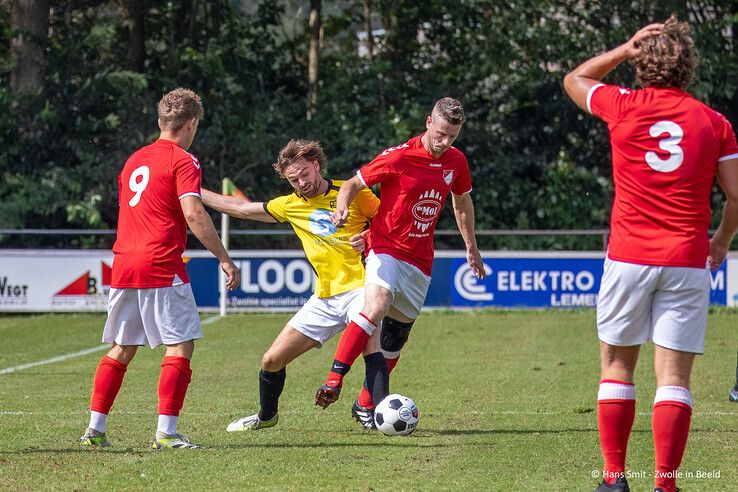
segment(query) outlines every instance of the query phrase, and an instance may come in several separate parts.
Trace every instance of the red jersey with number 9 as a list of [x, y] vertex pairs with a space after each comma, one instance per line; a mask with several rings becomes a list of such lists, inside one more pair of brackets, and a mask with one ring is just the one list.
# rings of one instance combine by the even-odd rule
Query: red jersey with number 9
[[119, 216], [116, 242], [113, 247], [114, 257], [111, 288], [155, 288], [171, 286], [175, 281], [175, 274], [184, 284], [189, 282], [182, 255], [186, 247], [187, 225], [180, 203], [181, 198], [188, 195], [200, 196], [201, 176], [200, 164], [196, 158], [171, 141], [160, 139], [150, 145], [142, 148], [128, 158], [118, 178], [119, 194]]
[[648, 265], [705, 268], [709, 250], [708, 229], [711, 221], [710, 194], [720, 161], [738, 158], [738, 148], [732, 127], [726, 118], [677, 88], [649, 88], [637, 90], [599, 83], [590, 89], [587, 99], [587, 109], [608, 124], [612, 153], [613, 180], [615, 187], [608, 255], [613, 260]]

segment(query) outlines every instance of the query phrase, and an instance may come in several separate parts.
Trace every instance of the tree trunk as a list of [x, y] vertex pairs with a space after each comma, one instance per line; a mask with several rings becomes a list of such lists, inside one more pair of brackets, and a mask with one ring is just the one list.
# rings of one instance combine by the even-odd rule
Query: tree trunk
[[308, 100], [307, 119], [309, 120], [314, 116], [316, 109], [318, 81], [318, 73], [320, 53], [321, 21], [321, 0], [311, 0], [310, 4], [309, 25], [310, 34], [308, 66]]
[[371, 0], [363, 0], [364, 22], [364, 28], [367, 34], [367, 48], [369, 60], [372, 62], [374, 61], [374, 40], [372, 30], [372, 24], [371, 20], [372, 10]]
[[130, 70], [141, 73], [144, 71], [145, 53], [145, 34], [144, 21], [146, 8], [145, 5], [145, 0], [124, 0], [124, 6], [126, 13], [129, 36], [127, 63]]
[[11, 27], [12, 31], [11, 50], [12, 67], [10, 78], [10, 86], [13, 91], [22, 94], [29, 94], [40, 93], [44, 86], [44, 75], [46, 60], [46, 47], [48, 39], [49, 23], [49, 8], [50, 0], [11, 0]]

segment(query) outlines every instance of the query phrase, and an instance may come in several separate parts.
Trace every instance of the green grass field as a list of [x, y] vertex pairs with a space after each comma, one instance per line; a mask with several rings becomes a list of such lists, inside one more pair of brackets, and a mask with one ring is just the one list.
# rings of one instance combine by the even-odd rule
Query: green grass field
[[[599, 480], [592, 477], [601, 466], [595, 410], [599, 363], [593, 311], [495, 311], [422, 314], [392, 380], [392, 390], [413, 397], [420, 410], [420, 426], [412, 436], [391, 438], [362, 430], [350, 417], [350, 406], [364, 376], [361, 363], [348, 376], [342, 399], [324, 411], [313, 405], [313, 395], [330, 365], [336, 340], [290, 364], [277, 427], [249, 433], [225, 433], [225, 424], [258, 409], [257, 373], [261, 356], [290, 315], [230, 315], [205, 326], [205, 339], [198, 343], [193, 361], [193, 378], [178, 429], [206, 447], [201, 451], [157, 452], [149, 448], [156, 424], [156, 387], [162, 350], [141, 349], [131, 366], [108, 423], [108, 436], [115, 447], [101, 450], [82, 449], [78, 443], [86, 425], [91, 382], [101, 352], [0, 375], [0, 490], [182, 489], [303, 490], [592, 490]], [[706, 355], [698, 358], [693, 381], [694, 409], [691, 438], [683, 465], [682, 490], [736, 490], [738, 475], [738, 405], [726, 401], [735, 370], [737, 311], [722, 310], [711, 313]], [[104, 317], [100, 315], [46, 315], [0, 317], [0, 370], [98, 346]], [[653, 463], [650, 415], [653, 392], [651, 346], [644, 348], [637, 376], [638, 412], [629, 448], [630, 485], [633, 491], [652, 490]]]

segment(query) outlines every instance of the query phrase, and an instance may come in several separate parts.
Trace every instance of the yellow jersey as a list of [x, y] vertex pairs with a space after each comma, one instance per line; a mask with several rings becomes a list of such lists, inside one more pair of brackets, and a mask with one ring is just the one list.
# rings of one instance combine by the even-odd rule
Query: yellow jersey
[[303, 249], [317, 276], [315, 294], [322, 298], [331, 297], [364, 285], [365, 274], [361, 253], [356, 252], [349, 244], [349, 238], [368, 228], [369, 220], [378, 212], [379, 200], [369, 189], [365, 188], [358, 192], [349, 208], [349, 216], [343, 227], [337, 228], [330, 221], [330, 215], [335, 209], [339, 189], [343, 181], [328, 180], [329, 184], [326, 193], [309, 199], [297, 192], [267, 201], [264, 205], [264, 210], [279, 222], [289, 222], [301, 242]]

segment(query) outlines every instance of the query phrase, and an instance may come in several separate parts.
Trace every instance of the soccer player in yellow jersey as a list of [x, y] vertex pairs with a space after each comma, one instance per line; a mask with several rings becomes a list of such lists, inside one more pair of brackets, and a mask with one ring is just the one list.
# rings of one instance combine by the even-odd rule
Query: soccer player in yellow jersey
[[379, 199], [368, 189], [362, 190], [352, 203], [348, 220], [343, 227], [337, 228], [330, 221], [330, 215], [335, 210], [337, 194], [342, 182], [324, 178], [327, 162], [319, 142], [292, 139], [280, 152], [274, 167], [279, 176], [288, 180], [295, 192], [262, 203], [250, 202], [238, 198], [221, 195], [202, 189], [202, 197], [205, 205], [234, 217], [272, 223], [289, 222], [301, 242], [303, 249], [318, 276], [314, 294], [287, 324], [263, 356], [259, 377], [260, 393], [260, 412], [229, 423], [227, 431], [255, 430], [275, 426], [278, 421], [278, 400], [284, 386], [287, 365], [294, 359], [313, 348], [319, 348], [327, 340], [344, 329], [352, 316], [358, 314], [363, 304], [364, 269], [361, 254], [354, 249], [352, 244], [364, 243], [361, 233], [367, 229], [379, 206]]

